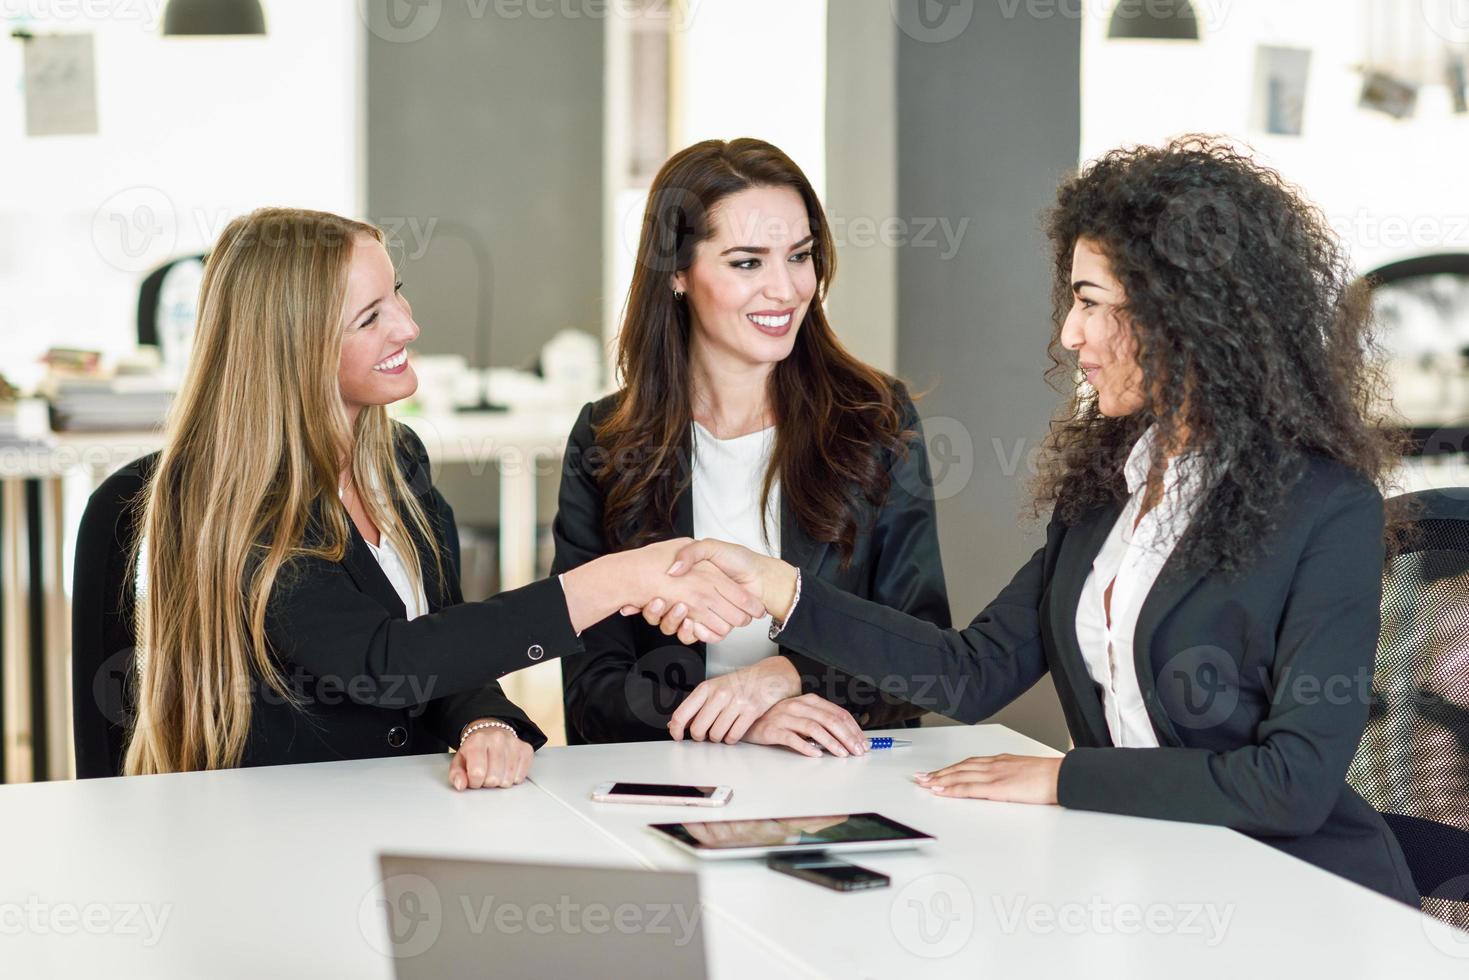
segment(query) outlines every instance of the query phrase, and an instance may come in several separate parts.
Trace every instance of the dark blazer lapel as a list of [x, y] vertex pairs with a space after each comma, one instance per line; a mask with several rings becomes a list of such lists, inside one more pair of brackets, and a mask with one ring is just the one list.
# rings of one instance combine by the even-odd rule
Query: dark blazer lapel
[[[1163, 568], [1141, 607], [1135, 628], [1133, 644], [1136, 674], [1145, 705], [1163, 744], [1182, 744], [1172, 721], [1162, 707], [1156, 693], [1156, 671], [1151, 653], [1153, 635], [1165, 615], [1182, 601], [1205, 575], [1200, 570], [1180, 570], [1176, 561], [1176, 551]], [[1182, 651], [1170, 651], [1165, 659], [1164, 666], [1173, 655]]]
[[1101, 701], [1084, 661], [1076, 631], [1076, 616], [1082, 591], [1094, 561], [1124, 507], [1120, 502], [1100, 509], [1067, 530], [1061, 542], [1051, 585], [1049, 605], [1050, 631], [1058, 662], [1053, 667], [1059, 669], [1058, 686], [1068, 688], [1073, 702], [1090, 729], [1095, 745], [1109, 746], [1111, 742]]
[[348, 523], [349, 535], [342, 565], [359, 589], [381, 603], [398, 618], [406, 618], [406, 608], [377, 561], [372, 555], [367, 543], [349, 519]]

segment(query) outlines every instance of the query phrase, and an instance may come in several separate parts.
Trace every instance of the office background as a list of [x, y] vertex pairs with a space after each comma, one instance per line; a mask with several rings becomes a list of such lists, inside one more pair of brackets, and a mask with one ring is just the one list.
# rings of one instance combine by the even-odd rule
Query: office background
[[[52, 348], [100, 351], [104, 364], [135, 355], [139, 282], [168, 259], [204, 251], [230, 218], [265, 204], [303, 206], [366, 217], [387, 229], [422, 331], [419, 353], [462, 357], [465, 369], [501, 368], [504, 401], [545, 373], [548, 343], [575, 330], [604, 350], [614, 336], [646, 183], [667, 154], [698, 139], [755, 135], [780, 145], [806, 170], [825, 199], [840, 248], [830, 319], [853, 352], [922, 390], [954, 619], [967, 622], [1037, 546], [1040, 525], [1023, 522], [1029, 457], [1058, 401], [1045, 383], [1050, 271], [1038, 220], [1061, 176], [1110, 146], [1205, 130], [1245, 141], [1325, 209], [1363, 274], [1402, 258], [1469, 251], [1469, 207], [1461, 175], [1469, 144], [1461, 74], [1469, 30], [1452, 5], [1364, 0], [1194, 0], [1197, 40], [1113, 38], [1114, 1], [969, 0], [928, 6], [878, 0], [428, 0], [264, 0], [265, 34], [245, 37], [163, 37], [164, 4], [155, 0], [74, 5], [38, 2], [1, 8], [16, 36], [0, 46], [0, 76], [18, 80], [0, 100], [0, 152], [10, 178], [0, 189], [0, 374], [24, 394], [42, 384]], [[28, 49], [55, 34], [91, 37], [96, 131], [36, 136], [26, 88]], [[1466, 413], [1462, 337], [1398, 350], [1399, 401], [1417, 406], [1417, 428], [1439, 432]], [[444, 464], [439, 481], [470, 537], [494, 554], [504, 502], [491, 466]], [[998, 719], [1055, 747], [1067, 740], [1048, 679]], [[29, 680], [5, 685], [7, 743], [24, 748]], [[558, 478], [553, 465], [534, 480], [541, 563]], [[67, 478], [60, 514], [79, 515], [90, 484]], [[1459, 454], [1450, 454], [1426, 480], [1464, 484]], [[52, 629], [45, 656], [66, 663], [64, 635]], [[13, 600], [25, 586], [19, 559], [4, 579]], [[23, 646], [22, 621], [7, 617], [7, 646]], [[500, 584], [490, 559], [480, 589]]]

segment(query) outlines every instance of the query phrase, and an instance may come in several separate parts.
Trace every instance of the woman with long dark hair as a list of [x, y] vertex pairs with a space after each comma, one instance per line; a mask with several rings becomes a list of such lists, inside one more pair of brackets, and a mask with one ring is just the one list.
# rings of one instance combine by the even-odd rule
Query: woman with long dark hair
[[[585, 408], [570, 435], [555, 526], [557, 571], [638, 545], [694, 534], [727, 537], [802, 567], [808, 575], [941, 627], [949, 618], [919, 418], [902, 385], [847, 353], [822, 308], [833, 274], [836, 246], [810, 181], [784, 153], [762, 140], [700, 142], [673, 156], [651, 186], [618, 348], [622, 390]], [[888, 727], [915, 719], [920, 711], [895, 691], [880, 692], [773, 643], [767, 619], [733, 630], [723, 639], [692, 625], [661, 631], [634, 619], [613, 619], [585, 632], [586, 656], [565, 664], [568, 727], [573, 740], [616, 741], [668, 738], [668, 718], [679, 703], [693, 711], [687, 730], [694, 739], [785, 745], [803, 754], [860, 754], [867, 749], [861, 727]]]
[[1381, 385], [1371, 359], [1370, 315], [1325, 218], [1274, 173], [1213, 139], [1191, 137], [1165, 147], [1114, 150], [1062, 184], [1048, 227], [1055, 268], [1054, 358], [1075, 391], [1050, 436], [1034, 499], [1052, 512], [1044, 545], [966, 629], [945, 630], [868, 602], [734, 545], [701, 541], [683, 550], [674, 571], [710, 560], [757, 593], [779, 623], [781, 644], [870, 680], [925, 672], [965, 678], [953, 703], [926, 705], [965, 722], [981, 721], [1051, 672], [1076, 746], [1060, 758], [1003, 756], [967, 759], [915, 779], [937, 795], [1038, 803], [1228, 826], [1414, 906], [1418, 896], [1396, 840], [1382, 819], [1343, 779], [1368, 717], [1386, 535], [1382, 495], [1394, 452], [1372, 405]]

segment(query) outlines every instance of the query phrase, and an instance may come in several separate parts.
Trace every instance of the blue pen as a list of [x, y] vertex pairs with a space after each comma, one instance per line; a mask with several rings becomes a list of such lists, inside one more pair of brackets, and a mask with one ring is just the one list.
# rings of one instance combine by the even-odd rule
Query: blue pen
[[[904, 747], [908, 747], [912, 744], [910, 740], [899, 739], [889, 736], [866, 737], [867, 749], [872, 750], [880, 750]], [[808, 738], [806, 743], [821, 749], [821, 744]]]
[[898, 739], [888, 736], [878, 736], [874, 737], [867, 737], [868, 749], [886, 749], [902, 747], [907, 747], [912, 744], [910, 740]]

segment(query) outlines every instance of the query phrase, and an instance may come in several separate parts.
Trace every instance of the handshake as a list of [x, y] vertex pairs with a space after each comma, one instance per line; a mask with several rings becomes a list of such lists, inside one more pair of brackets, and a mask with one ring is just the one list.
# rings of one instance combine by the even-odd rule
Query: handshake
[[[572, 623], [578, 631], [617, 611], [626, 616], [637, 615], [684, 643], [719, 641], [732, 631], [768, 614], [782, 623], [790, 613], [795, 599], [797, 569], [781, 560], [721, 540], [681, 538], [598, 558], [570, 571], [563, 577]], [[861, 756], [868, 750], [861, 729], [849, 711], [814, 694], [802, 694], [801, 678], [788, 658], [774, 654], [740, 670], [704, 680], [682, 700], [667, 723], [671, 738], [732, 743], [742, 741], [784, 746], [802, 755]]]
[[622, 616], [641, 615], [649, 624], [687, 644], [722, 640], [732, 630], [769, 614], [783, 620], [791, 605], [795, 584], [795, 569], [783, 562], [730, 543], [713, 539], [695, 540], [685, 538], [663, 542], [627, 553], [635, 563], [633, 599], [619, 607]]

